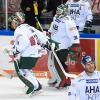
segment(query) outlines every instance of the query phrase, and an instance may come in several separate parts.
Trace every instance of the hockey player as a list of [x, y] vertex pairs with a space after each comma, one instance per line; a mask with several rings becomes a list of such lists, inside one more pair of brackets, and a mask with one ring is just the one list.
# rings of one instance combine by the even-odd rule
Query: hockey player
[[[22, 14], [18, 13], [14, 15], [9, 18], [9, 22], [11, 26], [11, 28], [15, 29], [14, 34], [14, 40], [11, 41], [11, 44], [14, 44], [13, 49], [14, 56], [15, 55], [20, 54], [20, 56], [19, 63], [15, 63], [15, 67], [18, 72], [17, 72], [20, 79], [24, 82], [27, 87], [28, 85], [28, 91], [27, 89], [26, 94], [28, 94], [33, 93], [42, 89], [42, 87], [40, 83], [36, 78], [37, 77], [33, 76], [32, 69], [34, 65], [35, 67], [36, 61], [37, 61], [40, 56], [41, 58], [41, 46], [39, 45], [43, 45], [46, 44], [47, 40], [45, 37], [45, 35], [41, 34], [43, 33], [33, 27], [27, 24], [24, 24], [24, 22]], [[29, 83], [30, 85], [27, 84]], [[18, 67], [16, 67], [17, 65]], [[19, 69], [17, 68], [19, 67]]]
[[94, 70], [96, 69], [95, 63], [91, 56], [86, 55], [86, 57], [85, 55], [82, 59], [82, 64], [84, 68], [84, 72], [81, 73], [78, 78], [77, 78], [72, 81], [72, 85], [69, 90], [68, 95], [68, 100], [77, 100], [77, 98], [79, 98], [78, 100], [100, 100], [100, 72]]
[[68, 5], [68, 12], [71, 17], [75, 22], [78, 29], [80, 33], [89, 32], [91, 30], [93, 17], [92, 14], [91, 8], [89, 3], [88, 0], [69, 0], [65, 3]]
[[[68, 73], [68, 69], [65, 63], [66, 62], [69, 51], [72, 51], [75, 56], [75, 58], [77, 57], [80, 51], [79, 48], [80, 41], [79, 39], [79, 35], [78, 31], [74, 22], [67, 14], [67, 10], [68, 10], [66, 5], [65, 4], [61, 4], [61, 5], [57, 7], [56, 14], [53, 19], [53, 22], [52, 22], [49, 30], [48, 31], [51, 36], [51, 39], [59, 43], [59, 47], [58, 50], [55, 50], [58, 57], [65, 71]], [[59, 65], [51, 51], [50, 53], [49, 51], [48, 65], [49, 63], [49, 70], [51, 74], [51, 78], [48, 82], [48, 84], [53, 85], [57, 88], [65, 87], [66, 86], [70, 85], [70, 80], [69, 76], [66, 80], [66, 77], [62, 71]], [[53, 84], [54, 83], [56, 84]]]

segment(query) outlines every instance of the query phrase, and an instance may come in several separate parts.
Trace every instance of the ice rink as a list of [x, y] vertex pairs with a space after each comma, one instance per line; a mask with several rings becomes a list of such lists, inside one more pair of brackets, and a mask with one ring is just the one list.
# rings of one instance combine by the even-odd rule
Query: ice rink
[[55, 88], [51, 87], [50, 88], [47, 84], [48, 79], [41, 78], [41, 80], [39, 77], [39, 80], [43, 86], [43, 92], [39, 94], [32, 97], [30, 97], [27, 95], [25, 95], [24, 85], [17, 77], [10, 79], [9, 79], [5, 77], [0, 77], [0, 100], [68, 100], [67, 97], [67, 89], [61, 89], [59, 90]]

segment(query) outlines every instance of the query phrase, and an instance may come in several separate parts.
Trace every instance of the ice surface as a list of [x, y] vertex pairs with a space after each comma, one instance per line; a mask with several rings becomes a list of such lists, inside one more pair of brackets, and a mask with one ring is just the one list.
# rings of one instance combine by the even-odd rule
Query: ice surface
[[51, 87], [50, 88], [47, 84], [48, 79], [41, 78], [41, 79], [39, 78], [40, 83], [43, 85], [43, 92], [39, 94], [32, 97], [29, 97], [29, 96], [25, 94], [24, 87], [24, 85], [17, 77], [10, 79], [4, 77], [0, 77], [0, 100], [68, 100], [67, 97], [67, 89], [61, 89], [59, 90], [55, 88]]

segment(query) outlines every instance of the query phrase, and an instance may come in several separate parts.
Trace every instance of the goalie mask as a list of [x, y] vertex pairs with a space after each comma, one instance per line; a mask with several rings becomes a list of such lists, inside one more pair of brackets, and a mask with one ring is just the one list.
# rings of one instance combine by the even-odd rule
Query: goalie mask
[[16, 12], [15, 14], [11, 16], [8, 20], [9, 27], [12, 29], [16, 29], [16, 27], [25, 22], [25, 16], [24, 18], [25, 15], [24, 14], [20, 12]]
[[24, 23], [25, 21], [25, 14], [21, 12], [16, 12], [15, 14], [18, 18], [20, 22], [20, 23]]
[[62, 4], [58, 6], [56, 12], [57, 17], [61, 17], [59, 18], [66, 16], [68, 11], [68, 6], [66, 4]]

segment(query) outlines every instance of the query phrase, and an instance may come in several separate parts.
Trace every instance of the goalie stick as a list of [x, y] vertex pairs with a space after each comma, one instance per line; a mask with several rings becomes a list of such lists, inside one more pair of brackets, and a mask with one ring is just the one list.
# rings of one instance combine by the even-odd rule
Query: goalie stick
[[[66, 78], [71, 77], [69, 78], [74, 78], [79, 77], [75, 74], [66, 73], [58, 57], [53, 48], [54, 47], [51, 47], [49, 40], [48, 42], [49, 44], [53, 53], [53, 54], [55, 57], [62, 71], [66, 77]], [[43, 29], [38, 19], [36, 18], [38, 17], [35, 17], [37, 22], [40, 27], [40, 28], [43, 33]]]

